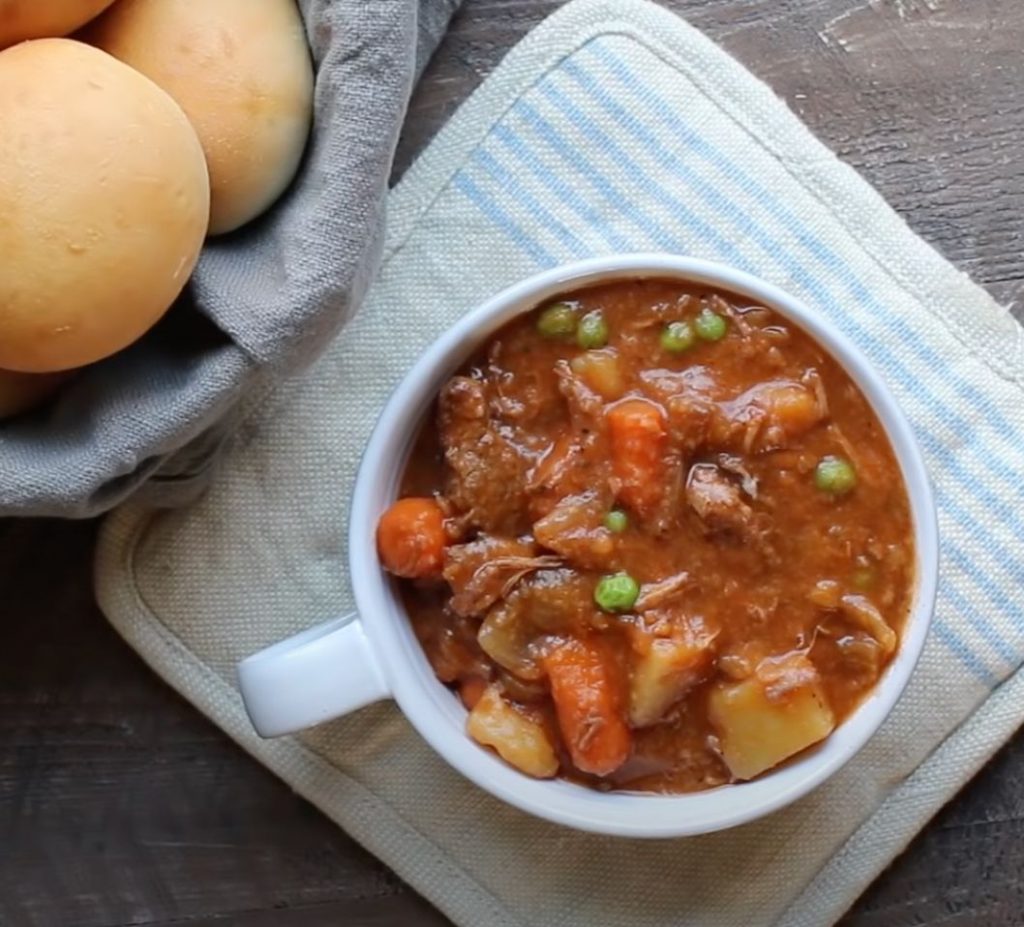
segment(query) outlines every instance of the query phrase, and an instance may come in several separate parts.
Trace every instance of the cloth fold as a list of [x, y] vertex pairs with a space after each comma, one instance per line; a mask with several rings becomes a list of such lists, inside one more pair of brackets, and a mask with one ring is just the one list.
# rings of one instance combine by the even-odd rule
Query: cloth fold
[[130, 348], [81, 372], [50, 406], [0, 425], [0, 515], [84, 517], [102, 513], [144, 485], [145, 498], [162, 505], [181, 504], [198, 492], [240, 398], [308, 365], [323, 350], [365, 296], [379, 262], [385, 200], [394, 151], [413, 84], [441, 38], [459, 0], [299, 0], [316, 67], [315, 126], [297, 179], [268, 213], [234, 233], [208, 240], [188, 290], [160, 325]]
[[[827, 151], [765, 86], [682, 20], [641, 0], [574, 0], [523, 40], [446, 126], [392, 194], [382, 266], [363, 310], [307, 376], [244, 402], [238, 429], [226, 439], [209, 491], [190, 508], [160, 513], [134, 501], [111, 516], [101, 538], [97, 567], [99, 600], [111, 622], [157, 671], [247, 749], [463, 926], [591, 927], [822, 925], [832, 922], [1018, 724], [1024, 635], [1017, 592], [1024, 576], [1019, 469], [1024, 459], [1024, 353], [1021, 330], [1009, 314], [917, 237], [856, 174]], [[421, 349], [478, 301], [535, 270], [582, 256], [626, 250], [661, 250], [723, 261], [775, 282], [830, 318], [865, 351], [892, 388], [919, 435], [936, 488], [942, 541], [942, 579], [933, 631], [909, 688], [885, 726], [843, 770], [798, 804], [745, 827], [693, 839], [647, 842], [595, 837], [534, 820], [482, 793], [445, 767], [390, 704], [377, 705], [296, 737], [263, 742], [252, 733], [234, 684], [234, 663], [257, 648], [352, 607], [345, 562], [347, 498], [364, 443], [386, 397]]]

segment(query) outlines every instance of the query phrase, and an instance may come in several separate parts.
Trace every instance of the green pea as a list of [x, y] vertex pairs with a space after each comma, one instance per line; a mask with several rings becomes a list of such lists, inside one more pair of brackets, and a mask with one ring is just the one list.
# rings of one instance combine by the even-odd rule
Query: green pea
[[607, 612], [628, 612], [635, 603], [639, 595], [639, 585], [632, 577], [625, 573], [619, 573], [602, 577], [595, 588], [594, 595], [594, 600], [601, 609]]
[[711, 342], [717, 341], [726, 335], [727, 328], [727, 320], [706, 306], [700, 312], [693, 323], [697, 336], [703, 340]]
[[604, 518], [604, 526], [610, 531], [614, 533], [621, 533], [627, 529], [628, 525], [628, 516], [623, 510], [613, 509], [608, 512]]
[[662, 331], [660, 338], [661, 347], [666, 351], [672, 353], [682, 353], [692, 347], [695, 341], [694, 329], [687, 321], [674, 321], [667, 324]]
[[814, 477], [815, 486], [820, 490], [835, 495], [843, 495], [850, 492], [855, 488], [857, 481], [856, 473], [851, 463], [842, 457], [834, 456], [826, 456], [818, 464], [815, 470]]
[[558, 338], [570, 336], [576, 331], [577, 323], [576, 314], [572, 306], [562, 301], [549, 306], [540, 313], [536, 325], [538, 332], [543, 336], [549, 338]]
[[609, 336], [609, 329], [600, 310], [594, 310], [583, 316], [576, 330], [576, 341], [580, 348], [587, 349], [594, 349], [603, 347], [607, 344]]

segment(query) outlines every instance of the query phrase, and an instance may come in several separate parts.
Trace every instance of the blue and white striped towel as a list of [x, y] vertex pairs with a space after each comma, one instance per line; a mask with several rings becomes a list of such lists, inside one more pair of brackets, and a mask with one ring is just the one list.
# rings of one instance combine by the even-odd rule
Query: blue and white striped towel
[[[462, 925], [629, 927], [683, 923], [711, 927], [828, 924], [835, 918], [1017, 725], [1024, 678], [1023, 548], [1020, 515], [1024, 498], [1024, 340], [1011, 316], [916, 237], [856, 174], [836, 160], [761, 83], [681, 20], [638, 0], [578, 0], [558, 12], [515, 49], [442, 132], [391, 197], [386, 262], [367, 306], [309, 378], [251, 402], [246, 422], [223, 459], [222, 475], [203, 502], [184, 512], [149, 512], [129, 506], [108, 523], [99, 555], [100, 597], [112, 622], [155, 668], [250, 750]], [[511, 281], [569, 259], [622, 250], [663, 250], [725, 261], [779, 284], [828, 316], [866, 351], [895, 391], [921, 439], [937, 489], [942, 537], [942, 580], [935, 628], [912, 684], [882, 732], [834, 779], [788, 811], [731, 832], [671, 843], [633, 843], [577, 834], [526, 817], [475, 790], [441, 763], [390, 706], [376, 706], [300, 737], [267, 743], [253, 737], [233, 685], [233, 665], [242, 656], [351, 604], [343, 571], [346, 499], [362, 447], [385, 397], [421, 349], [463, 311]]]

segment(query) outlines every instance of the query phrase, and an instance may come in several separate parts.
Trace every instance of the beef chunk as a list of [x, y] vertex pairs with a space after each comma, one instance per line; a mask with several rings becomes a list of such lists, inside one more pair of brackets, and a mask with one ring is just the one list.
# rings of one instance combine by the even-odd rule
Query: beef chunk
[[525, 540], [504, 538], [482, 535], [470, 542], [446, 548], [443, 575], [453, 591], [448, 605], [459, 615], [481, 615], [500, 598], [507, 597], [518, 581], [535, 570], [559, 566], [560, 558], [552, 556], [536, 556], [535, 545]]
[[686, 484], [686, 499], [710, 533], [727, 533], [744, 540], [750, 535], [754, 526], [754, 514], [749, 505], [743, 501], [740, 488], [715, 464], [699, 463], [691, 467]]
[[550, 512], [534, 524], [533, 533], [539, 543], [545, 547], [558, 553], [570, 563], [585, 569], [606, 570], [613, 569], [616, 549], [613, 535], [602, 523], [610, 500], [602, 498], [600, 494], [592, 491], [584, 494], [569, 496], [560, 500]]
[[442, 390], [439, 399], [439, 421], [441, 442], [448, 468], [445, 495], [470, 525], [492, 533], [516, 535], [529, 524], [526, 518], [526, 475], [532, 462], [527, 452], [512, 440], [512, 432], [491, 414], [487, 386], [471, 377], [458, 376], [451, 379]]
[[535, 681], [544, 677], [540, 662], [545, 643], [554, 635], [577, 635], [584, 631], [594, 611], [588, 584], [577, 572], [566, 569], [542, 569], [534, 572], [517, 584], [507, 597], [497, 602], [488, 612], [479, 629], [478, 640], [483, 651], [500, 666], [521, 680]]

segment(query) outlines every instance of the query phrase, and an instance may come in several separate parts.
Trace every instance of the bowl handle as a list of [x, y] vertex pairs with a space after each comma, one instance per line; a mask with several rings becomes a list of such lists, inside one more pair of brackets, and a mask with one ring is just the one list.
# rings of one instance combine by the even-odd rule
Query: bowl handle
[[350, 614], [310, 628], [254, 654], [240, 662], [237, 669], [239, 686], [244, 704], [254, 728], [260, 736], [267, 738], [295, 732], [346, 714], [391, 694], [371, 644], [357, 614]]

